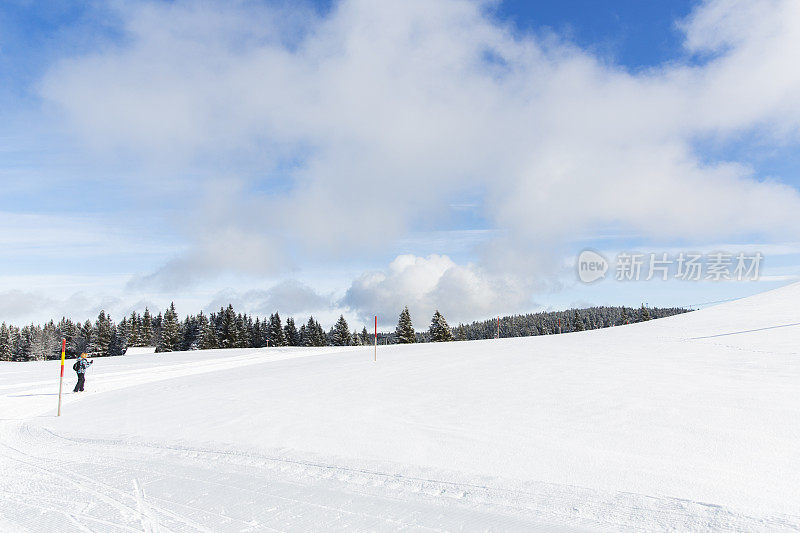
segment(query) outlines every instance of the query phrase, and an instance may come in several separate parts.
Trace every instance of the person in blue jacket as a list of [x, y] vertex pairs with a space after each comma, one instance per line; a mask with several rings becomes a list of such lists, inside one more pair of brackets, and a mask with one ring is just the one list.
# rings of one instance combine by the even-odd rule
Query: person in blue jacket
[[84, 392], [85, 377], [85, 373], [88, 368], [93, 362], [93, 360], [87, 360], [87, 353], [82, 353], [73, 366], [73, 369], [77, 372], [78, 380], [73, 392]]

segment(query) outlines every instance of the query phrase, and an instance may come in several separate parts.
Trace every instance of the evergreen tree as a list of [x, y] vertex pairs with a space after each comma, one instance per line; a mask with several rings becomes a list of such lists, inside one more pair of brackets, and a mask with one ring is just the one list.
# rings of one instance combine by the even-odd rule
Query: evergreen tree
[[236, 340], [233, 347], [242, 348], [249, 347], [249, 334], [247, 324], [247, 316], [238, 313], [235, 320]]
[[[66, 357], [73, 357], [77, 355], [74, 350], [75, 342], [78, 335], [78, 329], [71, 319], [62, 318], [62, 319], [58, 326], [58, 333], [61, 338], [66, 340]], [[60, 357], [60, 346], [58, 346], [59, 350], [59, 359]]]
[[200, 349], [200, 336], [199, 317], [189, 316], [184, 319], [183, 325], [180, 327], [182, 333], [180, 345], [180, 349], [184, 351], [194, 351]]
[[93, 344], [94, 348], [92, 351], [97, 352], [101, 356], [107, 356], [113, 331], [113, 325], [110, 316], [105, 313], [102, 309], [95, 323]]
[[113, 328], [109, 345], [108, 352], [108, 356], [119, 356], [124, 355], [126, 347], [125, 346], [124, 334], [122, 332], [121, 323]]
[[[265, 337], [264, 328], [261, 321], [259, 317], [257, 317], [253, 325], [252, 333], [251, 337], [252, 347], [256, 348], [260, 348], [265, 346]], [[268, 326], [268, 322], [265, 320], [263, 325]]]
[[52, 319], [41, 328], [41, 333], [44, 357], [47, 359], [56, 359], [60, 358], [60, 351], [61, 345], [59, 331]]
[[432, 342], [445, 342], [452, 341], [453, 339], [452, 333], [443, 315], [437, 310], [436, 310], [433, 316], [429, 330], [430, 340]]
[[302, 324], [298, 332], [299, 337], [300, 341], [300, 346], [313, 346], [310, 342], [310, 338], [306, 324]]
[[370, 343], [370, 337], [368, 332], [367, 331], [366, 327], [362, 327], [362, 331], [360, 334], [360, 340], [362, 345], [369, 345]]
[[642, 304], [640, 314], [640, 321], [647, 321], [651, 320], [651, 317], [649, 311], [645, 306], [646, 305]]
[[12, 354], [12, 361], [17, 361], [22, 360], [22, 334], [20, 329], [13, 325], [9, 327], [12, 342], [11, 340]]
[[579, 315], [578, 311], [576, 310], [575, 309], [573, 320], [573, 331], [584, 331], [585, 327], [583, 321]]
[[82, 326], [79, 336], [80, 336], [81, 342], [79, 343], [80, 347], [80, 351], [77, 353], [86, 353], [95, 351], [94, 342], [94, 331], [91, 323], [88, 319]]
[[326, 335], [324, 330], [319, 322], [315, 321], [315, 329], [314, 336], [315, 346], [328, 346], [328, 339]]
[[214, 349], [218, 347], [218, 344], [216, 331], [211, 321], [201, 312], [198, 318], [199, 323], [200, 335], [199, 347], [201, 350]]
[[338, 346], [346, 346], [350, 345], [351, 338], [350, 336], [349, 327], [343, 315], [340, 316], [332, 330], [331, 340], [333, 345]]
[[126, 316], [114, 329], [114, 331], [109, 349], [109, 354], [115, 356], [124, 355], [128, 345], [128, 335], [129, 337], [130, 323]]
[[45, 341], [42, 328], [31, 324], [31, 353], [30, 355], [32, 360], [42, 361], [47, 358], [46, 344]]
[[12, 340], [10, 327], [9, 328], [4, 321], [0, 327], [0, 361], [12, 361]]
[[416, 341], [415, 331], [414, 331], [408, 307], [406, 305], [400, 315], [396, 329], [397, 342], [401, 344], [415, 343]]
[[136, 347], [141, 345], [140, 330], [140, 326], [141, 318], [133, 311], [128, 320], [127, 332], [126, 341], [127, 346], [132, 346]]
[[311, 316], [308, 321], [308, 323], [301, 328], [301, 342], [303, 346], [323, 346], [327, 345], [327, 339], [324, 331], [319, 323]]
[[220, 309], [220, 323], [218, 333], [218, 342], [219, 348], [231, 348], [236, 346], [238, 341], [236, 322], [236, 316], [232, 305], [230, 305], [225, 309]]
[[163, 316], [161, 312], [153, 318], [152, 325], [152, 337], [151, 337], [153, 344], [157, 348], [160, 341], [161, 335], [161, 330], [163, 322]]
[[181, 336], [180, 325], [173, 301], [161, 320], [160, 336], [160, 340], [158, 347], [158, 352], [166, 352], [175, 351], [180, 348]]
[[302, 337], [301, 341], [303, 346], [317, 346], [317, 335], [316, 322], [312, 315], [306, 324], [302, 328]]
[[270, 316], [269, 323], [269, 346], [273, 346], [278, 347], [287, 345], [282, 324], [282, 320], [277, 312]]
[[244, 342], [242, 342], [242, 347], [246, 347], [250, 348], [255, 347], [256, 344], [260, 343], [260, 339], [255, 338], [255, 329], [253, 320], [251, 316], [245, 314], [243, 323], [244, 327]]
[[17, 350], [13, 358], [16, 361], [29, 361], [33, 359], [32, 355], [33, 351], [33, 334], [31, 330], [31, 326], [24, 326], [21, 331]]
[[296, 327], [294, 319], [290, 317], [291, 318], [287, 318], [286, 324], [284, 327], [284, 335], [288, 346], [300, 346], [301, 342], [300, 339], [300, 335]]
[[154, 346], [154, 341], [153, 320], [148, 308], [146, 306], [142, 319], [141, 330], [139, 333], [142, 346]]

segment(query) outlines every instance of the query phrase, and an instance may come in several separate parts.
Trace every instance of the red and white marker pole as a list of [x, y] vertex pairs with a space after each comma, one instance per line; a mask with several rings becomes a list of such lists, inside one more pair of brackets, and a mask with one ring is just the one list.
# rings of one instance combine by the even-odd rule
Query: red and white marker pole
[[377, 316], [375, 316], [375, 320], [374, 322], [375, 326], [374, 341], [374, 360], [376, 363], [377, 359]]
[[57, 416], [60, 416], [61, 412], [62, 397], [63, 379], [64, 374], [65, 354], [66, 339], [62, 339], [62, 347], [61, 358], [60, 373], [59, 392], [58, 409]]

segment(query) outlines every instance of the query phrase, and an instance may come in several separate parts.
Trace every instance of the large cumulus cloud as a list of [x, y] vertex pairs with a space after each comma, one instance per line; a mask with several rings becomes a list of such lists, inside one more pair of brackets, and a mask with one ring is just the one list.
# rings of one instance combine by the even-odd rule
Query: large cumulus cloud
[[[687, 59], [632, 73], [561, 40], [516, 33], [494, 19], [491, 3], [460, 0], [377, 2], [369, 0], [342, 0], [326, 14], [223, 2], [182, 1], [168, 4], [144, 2], [120, 4], [123, 40], [55, 64], [41, 84], [41, 96], [63, 113], [68, 124], [95, 149], [181, 169], [206, 202], [176, 219], [191, 247], [144, 281], [167, 284], [230, 270], [275, 275], [311, 259], [330, 261], [367, 249], [384, 250], [411, 230], [439, 229], [453, 199], [478, 192], [475, 210], [498, 236], [473, 266], [449, 266], [423, 297], [444, 307], [459, 290], [464, 301], [489, 301], [483, 311], [491, 311], [495, 290], [484, 283], [510, 283], [529, 292], [532, 278], [547, 275], [552, 266], [543, 257], [553, 256], [565, 238], [611, 227], [646, 237], [694, 241], [746, 236], [767, 239], [797, 236], [800, 226], [799, 191], [773, 177], [756, 175], [744, 161], [707, 161], [695, 152], [698, 139], [724, 142], [748, 132], [770, 145], [796, 144], [800, 115], [800, 4], [793, 0], [711, 0], [701, 3], [682, 24]], [[419, 276], [440, 259], [424, 258]], [[355, 305], [357, 288], [366, 278], [354, 283], [348, 301]]]

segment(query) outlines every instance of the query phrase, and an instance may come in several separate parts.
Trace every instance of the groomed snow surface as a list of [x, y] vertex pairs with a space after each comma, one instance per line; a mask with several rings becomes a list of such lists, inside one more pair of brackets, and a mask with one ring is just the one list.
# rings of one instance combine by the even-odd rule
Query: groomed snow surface
[[404, 346], [380, 347], [374, 364], [372, 348], [224, 350], [97, 359], [88, 374], [85, 394], [71, 394], [75, 375], [68, 366], [62, 417], [56, 418], [58, 362], [0, 363], [0, 531], [215, 531], [430, 530], [500, 531], [677, 530], [788, 531], [800, 530], [800, 283], [750, 298], [683, 315], [630, 326], [555, 336]]

